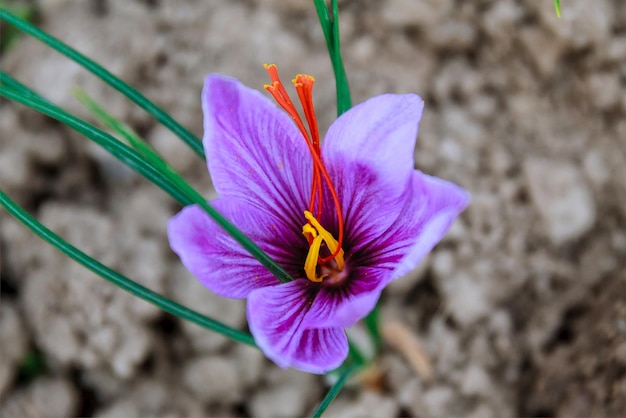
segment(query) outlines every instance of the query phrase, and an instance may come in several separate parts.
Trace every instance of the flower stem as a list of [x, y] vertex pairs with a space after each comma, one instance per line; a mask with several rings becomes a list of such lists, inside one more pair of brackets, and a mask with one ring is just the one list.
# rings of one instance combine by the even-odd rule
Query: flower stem
[[39, 222], [5, 194], [4, 191], [0, 190], [0, 203], [9, 213], [41, 238], [74, 260], [105, 279], [124, 290], [176, 316], [223, 335], [235, 341], [256, 347], [253, 337], [248, 333], [234, 329], [222, 323], [183, 306], [139, 284], [95, 260], [67, 242]]
[[336, 397], [339, 393], [345, 384], [347, 380], [360, 366], [358, 363], [353, 363], [345, 369], [333, 386], [331, 387], [329, 391], [320, 404], [314, 411], [311, 416], [313, 418], [319, 418], [323, 414], [330, 404]]
[[352, 107], [350, 92], [347, 77], [341, 56], [340, 49], [339, 22], [337, 0], [331, 0], [332, 16], [330, 14], [325, 0], [314, 0], [314, 2], [318, 16], [324, 35], [332, 64], [336, 82], [337, 108], [338, 117]]

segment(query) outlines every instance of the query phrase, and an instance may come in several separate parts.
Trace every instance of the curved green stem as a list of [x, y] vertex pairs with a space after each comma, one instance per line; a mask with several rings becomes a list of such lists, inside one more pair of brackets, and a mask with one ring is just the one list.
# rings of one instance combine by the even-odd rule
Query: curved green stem
[[253, 337], [248, 333], [234, 329], [222, 323], [183, 306], [139, 284], [106, 266], [82, 252], [57, 235], [38, 221], [0, 190], [0, 203], [9, 213], [41, 238], [69, 257], [110, 282], [128, 292], [176, 316], [223, 335], [235, 341], [256, 347]]
[[312, 418], [317, 418], [321, 417], [324, 412], [339, 393], [345, 384], [348, 379], [360, 366], [358, 363], [354, 363], [346, 368], [335, 383], [331, 388], [320, 404], [315, 410], [312, 414]]
[[15, 79], [8, 74], [0, 70], [0, 85], [10, 88], [16, 91], [25, 96], [49, 102], [44, 98]]
[[335, 75], [337, 104], [337, 112], [339, 116], [352, 107], [351, 97], [346, 73], [341, 55], [340, 48], [339, 25], [337, 0], [331, 0], [332, 15], [330, 14], [325, 0], [314, 0], [314, 2], [318, 16], [324, 35]]

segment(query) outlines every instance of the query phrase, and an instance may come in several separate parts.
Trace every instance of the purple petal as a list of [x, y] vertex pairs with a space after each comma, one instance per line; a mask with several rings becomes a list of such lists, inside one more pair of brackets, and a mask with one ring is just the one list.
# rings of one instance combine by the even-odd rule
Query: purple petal
[[260, 93], [243, 85], [236, 80], [217, 75], [210, 75], [206, 78], [202, 98], [204, 117], [204, 135], [203, 142], [213, 183], [220, 197], [237, 199], [259, 207], [281, 219], [287, 219], [301, 226], [304, 222], [303, 211], [307, 206], [312, 167], [311, 159], [304, 138], [288, 115]]
[[376, 240], [361, 249], [360, 257], [362, 263], [392, 270], [386, 282], [396, 279], [414, 269], [421, 260], [442, 238], [457, 217], [466, 207], [469, 203], [470, 198], [467, 192], [453, 183], [434, 177], [426, 175], [416, 170], [412, 177], [412, 187], [407, 195], [406, 203], [395, 216], [396, 222]]
[[345, 113], [330, 126], [323, 145], [323, 157], [328, 167], [338, 168], [354, 162], [372, 172], [386, 190], [389, 197], [394, 198], [403, 191], [410, 179], [414, 166], [414, 148], [423, 107], [423, 102], [418, 95], [397, 95], [387, 94], [374, 97], [356, 106]]
[[317, 291], [320, 287], [304, 278], [287, 283], [256, 290], [249, 295], [247, 307], [248, 323], [256, 342], [265, 354], [269, 358], [282, 368], [291, 367], [311, 373], [323, 374], [340, 366], [348, 354], [348, 343], [344, 330], [340, 328], [327, 328], [305, 329], [302, 325], [308, 321], [310, 303], [315, 303]]
[[303, 325], [308, 328], [314, 328], [335, 327], [348, 328], [367, 315], [375, 306], [379, 298], [385, 282], [390, 273], [388, 270], [371, 267], [358, 267], [350, 273], [350, 280], [340, 287], [327, 286], [321, 287]]
[[[410, 182], [405, 182], [402, 188], [403, 192], [394, 197], [390, 195], [385, 185], [387, 179], [380, 178], [370, 166], [363, 166], [355, 162], [346, 162], [342, 165], [329, 167], [329, 174], [337, 188], [341, 202], [344, 221], [345, 239], [346, 245], [344, 249], [350, 254], [358, 253], [362, 247], [371, 245], [387, 232], [397, 221], [411, 194]], [[325, 198], [326, 210], [322, 221], [332, 232], [337, 231], [336, 218], [331, 199], [327, 192]]]
[[389, 231], [398, 235], [394, 238], [399, 243], [406, 242], [410, 244], [406, 250], [401, 244], [396, 246], [399, 255], [403, 255], [400, 263], [396, 266], [390, 279], [392, 280], [402, 276], [415, 268], [426, 254], [430, 252], [443, 237], [457, 217], [469, 205], [470, 197], [466, 191], [453, 183], [415, 171], [413, 177], [413, 188], [415, 196], [410, 207], [401, 217], [402, 221], [412, 226], [405, 231]]
[[[252, 290], [262, 287], [277, 284], [278, 280], [208, 216], [199, 206], [188, 206], [168, 221], [168, 234], [171, 248], [179, 255], [184, 266], [207, 287], [215, 293], [229, 298], [245, 298]], [[300, 254], [306, 251], [306, 241], [302, 239], [300, 233], [291, 229], [280, 220], [243, 202], [235, 201], [231, 199], [221, 199], [211, 202], [215, 208], [233, 223], [253, 241], [290, 272], [299, 272], [303, 266], [293, 264]]]

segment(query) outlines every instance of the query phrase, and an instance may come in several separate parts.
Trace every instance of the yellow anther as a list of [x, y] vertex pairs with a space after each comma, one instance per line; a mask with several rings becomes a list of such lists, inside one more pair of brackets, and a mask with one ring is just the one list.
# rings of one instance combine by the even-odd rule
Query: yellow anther
[[313, 240], [310, 247], [305, 263], [304, 269], [308, 279], [314, 282], [321, 282], [325, 276], [325, 275], [318, 277], [316, 272], [317, 268], [317, 264], [319, 256], [320, 247], [323, 239], [322, 236], [318, 235]]
[[[304, 212], [305, 217], [321, 237], [326, 244], [331, 254], [336, 252], [338, 248], [338, 243], [336, 239], [325, 229], [321, 225], [309, 210]], [[343, 270], [344, 264], [344, 253], [341, 248], [334, 260], [337, 262], [337, 267], [339, 270]]]
[[318, 234], [314, 227], [307, 223], [302, 228], [302, 234], [306, 237], [309, 242], [312, 242], [314, 238], [318, 236]]
[[[313, 244], [317, 240], [320, 242], [315, 252], [316, 257], [319, 257], [319, 250], [323, 240], [331, 254], [336, 252], [339, 245], [337, 241], [315, 218], [312, 213], [307, 210], [304, 212], [304, 216], [309, 223], [304, 225], [302, 228], [302, 232], [307, 239], [313, 239], [313, 243], [312, 243], [307, 256], [307, 263], [313, 252]], [[340, 249], [335, 258], [338, 270], [343, 270], [343, 266], [344, 262], [343, 257], [343, 249]], [[314, 259], [317, 266], [317, 258]]]

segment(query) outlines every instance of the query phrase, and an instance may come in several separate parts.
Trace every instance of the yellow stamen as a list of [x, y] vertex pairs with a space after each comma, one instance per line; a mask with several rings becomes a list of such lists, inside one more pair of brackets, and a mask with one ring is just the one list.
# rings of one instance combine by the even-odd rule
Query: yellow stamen
[[317, 282], [321, 282], [326, 275], [318, 277], [316, 273], [317, 266], [320, 259], [319, 255], [322, 242], [325, 242], [328, 249], [331, 254], [337, 253], [334, 259], [337, 265], [337, 269], [341, 271], [344, 267], [344, 250], [339, 248], [338, 242], [319, 222], [310, 211], [305, 211], [304, 214], [308, 222], [302, 227], [302, 232], [309, 242], [310, 248], [305, 263], [305, 270], [307, 277], [312, 281]]
[[311, 224], [307, 223], [302, 228], [302, 233], [307, 239], [310, 245], [315, 237], [319, 236], [318, 235], [317, 231]]
[[[324, 228], [321, 225], [315, 217], [308, 211], [304, 212], [305, 217], [323, 240], [326, 244], [331, 254], [337, 253], [338, 245], [338, 241]], [[344, 253], [343, 249], [340, 249], [334, 259], [337, 263], [338, 270], [343, 270], [344, 264]]]
[[316, 272], [319, 255], [319, 253], [323, 239], [322, 236], [319, 235], [315, 237], [310, 245], [310, 248], [305, 262], [304, 269], [308, 279], [314, 282], [322, 282], [325, 275], [318, 277]]

